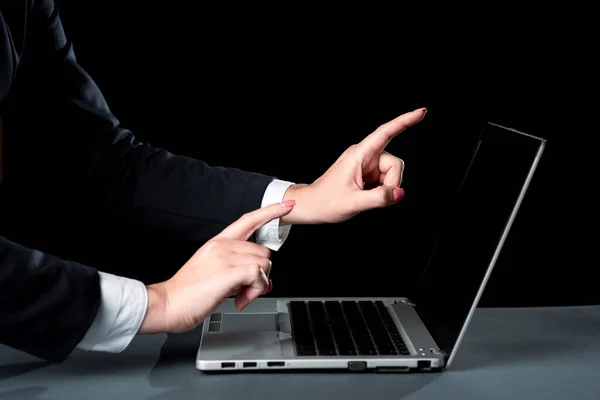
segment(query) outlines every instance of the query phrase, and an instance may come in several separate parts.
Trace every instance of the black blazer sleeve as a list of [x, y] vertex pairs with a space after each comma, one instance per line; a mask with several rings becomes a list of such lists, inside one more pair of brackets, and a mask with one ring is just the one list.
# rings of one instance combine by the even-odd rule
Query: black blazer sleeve
[[[34, 174], [45, 173], [58, 185], [62, 184], [66, 191], [71, 189], [81, 202], [87, 202], [107, 212], [145, 226], [160, 229], [174, 238], [189, 242], [205, 241], [245, 213], [259, 207], [265, 190], [273, 177], [234, 168], [212, 167], [201, 161], [152, 147], [139, 141], [130, 131], [121, 126], [109, 109], [99, 89], [90, 77], [76, 61], [72, 44], [66, 36], [55, 3], [50, 0], [36, 0], [32, 4], [28, 20], [20, 69], [15, 80], [15, 104], [22, 117], [18, 126], [27, 128], [23, 135], [31, 144], [28, 152], [37, 156], [27, 161], [28, 167], [35, 169]], [[199, 132], [190, 127], [190, 134], [212, 134]]]
[[[15, 42], [12, 55], [18, 64], [9, 95], [3, 105], [7, 159], [13, 157], [12, 148], [25, 148], [16, 162], [6, 166], [6, 185], [17, 169], [24, 185], [28, 185], [27, 177], [52, 180], [54, 192], [34, 191], [37, 201], [64, 196], [70, 196], [94, 209], [131, 220], [142, 225], [164, 230], [173, 236], [188, 241], [203, 241], [213, 236], [244, 213], [259, 207], [264, 192], [272, 177], [231, 168], [211, 167], [201, 161], [169, 153], [140, 142], [130, 131], [122, 127], [110, 111], [98, 87], [76, 61], [72, 45], [65, 35], [57, 9], [52, 0], [13, 0], [12, 21], [19, 12], [24, 17], [12, 26], [11, 39]], [[84, 336], [96, 313], [100, 296], [98, 272], [93, 268], [59, 259], [19, 245], [0, 236], [0, 342], [43, 358], [58, 361], [64, 359]]]
[[72, 262], [68, 262], [12, 242], [0, 235], [0, 343], [24, 351], [40, 358], [58, 362], [66, 358], [83, 337], [95, 317], [100, 301], [99, 276], [95, 269]]

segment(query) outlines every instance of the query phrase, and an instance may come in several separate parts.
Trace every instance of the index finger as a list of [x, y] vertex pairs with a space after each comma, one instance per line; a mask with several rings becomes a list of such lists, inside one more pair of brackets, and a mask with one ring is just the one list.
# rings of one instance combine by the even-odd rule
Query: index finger
[[295, 200], [287, 200], [281, 203], [275, 203], [245, 214], [237, 220], [224, 229], [217, 237], [238, 240], [248, 240], [255, 231], [272, 220], [287, 215], [293, 208], [295, 204]]
[[427, 108], [421, 108], [411, 112], [405, 113], [382, 125], [372, 133], [363, 139], [359, 145], [359, 146], [368, 151], [375, 151], [380, 152], [384, 150], [390, 140], [409, 127], [414, 125], [422, 120], [427, 111]]

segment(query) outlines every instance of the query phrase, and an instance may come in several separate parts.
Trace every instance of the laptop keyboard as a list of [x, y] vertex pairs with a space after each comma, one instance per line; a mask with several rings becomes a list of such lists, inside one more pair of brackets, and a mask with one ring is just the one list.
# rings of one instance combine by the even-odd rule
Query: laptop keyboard
[[288, 306], [291, 324], [292, 336], [297, 356], [377, 356], [410, 355], [406, 345], [388, 310], [382, 301], [290, 301]]

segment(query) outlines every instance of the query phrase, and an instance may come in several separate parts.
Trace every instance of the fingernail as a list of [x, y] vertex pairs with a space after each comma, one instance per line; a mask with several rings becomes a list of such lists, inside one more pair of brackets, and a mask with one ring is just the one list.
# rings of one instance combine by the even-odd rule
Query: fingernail
[[250, 303], [251, 302], [246, 299], [242, 305], [238, 308], [238, 312], [239, 310], [240, 312], [244, 310]]
[[423, 108], [418, 109], [415, 111], [419, 111], [423, 113], [424, 114], [428, 113], [427, 112], [427, 108], [423, 107]]
[[295, 200], [286, 200], [280, 203], [284, 207], [293, 207], [295, 204]]
[[396, 203], [403, 199], [405, 196], [405, 192], [403, 189], [399, 188], [395, 188], [393, 191], [393, 199], [394, 203]]
[[268, 292], [270, 292], [271, 291], [273, 287], [272, 280], [269, 280], [269, 285], [267, 291]]

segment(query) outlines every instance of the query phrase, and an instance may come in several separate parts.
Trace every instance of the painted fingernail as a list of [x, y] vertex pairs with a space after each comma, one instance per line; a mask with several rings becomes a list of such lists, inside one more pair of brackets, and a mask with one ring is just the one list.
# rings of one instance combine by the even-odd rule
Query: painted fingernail
[[403, 199], [405, 196], [405, 192], [403, 189], [399, 188], [395, 188], [393, 191], [393, 199], [394, 203], [396, 203]]
[[267, 291], [268, 292], [270, 292], [272, 290], [273, 286], [272, 280], [269, 280], [269, 285]]
[[293, 207], [295, 204], [295, 200], [286, 200], [280, 203], [284, 207]]
[[419, 111], [423, 113], [424, 114], [428, 113], [427, 112], [427, 108], [423, 107], [424, 108], [421, 108], [414, 111]]

